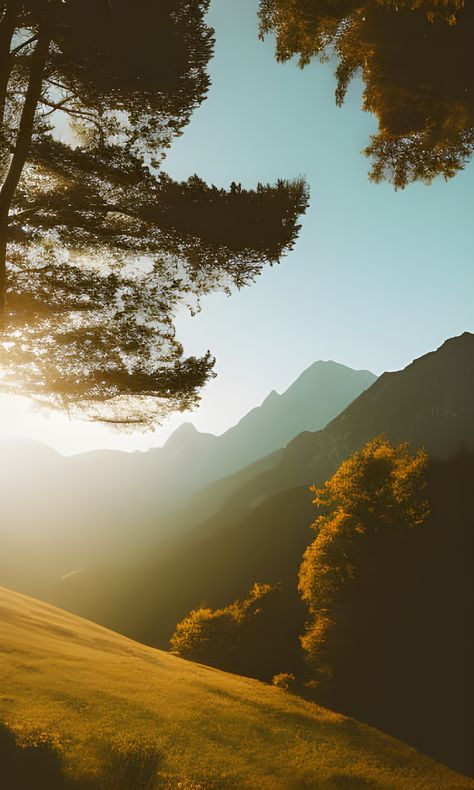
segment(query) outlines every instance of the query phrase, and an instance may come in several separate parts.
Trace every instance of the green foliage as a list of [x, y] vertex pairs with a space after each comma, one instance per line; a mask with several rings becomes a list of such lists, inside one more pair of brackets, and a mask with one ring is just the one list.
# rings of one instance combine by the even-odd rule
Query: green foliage
[[178, 624], [170, 641], [173, 652], [189, 659], [218, 666], [231, 671], [239, 662], [239, 646], [248, 640], [251, 633], [254, 619], [262, 613], [261, 605], [266, 597], [278, 589], [275, 585], [255, 583], [246, 599], [235, 601], [224, 608], [214, 609], [203, 607], [193, 610]]
[[316, 538], [305, 552], [299, 574], [299, 591], [308, 608], [310, 617], [301, 643], [315, 669], [318, 680], [328, 679], [332, 674], [331, 652], [337, 642], [338, 625], [344, 616], [343, 598], [350, 594], [350, 587], [358, 577], [359, 570], [357, 560], [360, 546], [377, 532], [421, 525], [428, 514], [428, 505], [423, 496], [427, 463], [427, 455], [421, 450], [413, 454], [407, 444], [392, 446], [384, 436], [378, 436], [344, 462], [330, 480], [320, 489], [313, 487], [314, 502], [321, 511], [312, 526], [317, 532]]
[[363, 109], [376, 114], [380, 129], [364, 152], [373, 162], [370, 176], [373, 181], [390, 180], [396, 188], [402, 188], [412, 181], [430, 182], [437, 174], [449, 179], [463, 168], [474, 150], [474, 102], [472, 88], [471, 46], [474, 27], [474, 6], [458, 0], [327, 0], [322, 3], [305, 0], [260, 0], [261, 36], [273, 31], [277, 36], [277, 59], [284, 62], [297, 54], [302, 68], [314, 57], [322, 59], [335, 58], [337, 83], [336, 100], [339, 105], [343, 102], [350, 80], [359, 73], [364, 80]]

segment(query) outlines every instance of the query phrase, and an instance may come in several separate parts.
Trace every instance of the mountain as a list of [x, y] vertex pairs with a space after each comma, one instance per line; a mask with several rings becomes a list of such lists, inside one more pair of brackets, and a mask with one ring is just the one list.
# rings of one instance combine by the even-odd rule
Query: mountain
[[[266, 563], [285, 566], [289, 542], [300, 551], [312, 536], [306, 528], [312, 519], [311, 495], [307, 488], [313, 483], [321, 483], [331, 475], [345, 458], [374, 436], [384, 432], [392, 442], [409, 441], [413, 447], [425, 447], [432, 459], [446, 459], [461, 450], [474, 451], [474, 335], [467, 333], [444, 343], [439, 349], [416, 360], [401, 371], [384, 374], [321, 431], [301, 433], [284, 448], [246, 468], [202, 490], [180, 515], [180, 524], [195, 524], [196, 512], [218, 511], [194, 528], [178, 530], [166, 545], [138, 563], [124, 587], [124, 577], [116, 572], [120, 592], [112, 582], [114, 569], [107, 584], [103, 584], [104, 568], [100, 568], [93, 584], [94, 572], [58, 588], [58, 601], [69, 608], [112, 625], [116, 629], [153, 644], [164, 645], [178, 617], [203, 600], [219, 603], [221, 594], [230, 598], [243, 594], [255, 556], [263, 557], [262, 574]], [[294, 496], [300, 497], [303, 522], [292, 521], [290, 512], [280, 543], [267, 552], [270, 527], [266, 513], [287, 512], [286, 504]], [[82, 599], [81, 584], [87, 591], [87, 605]], [[124, 607], [123, 594], [135, 603]]]
[[188, 497], [207, 484], [237, 471], [283, 447], [303, 430], [313, 431], [322, 428], [335, 416], [376, 380], [375, 375], [366, 370], [356, 371], [332, 361], [317, 361], [301, 374], [295, 382], [282, 394], [272, 391], [259, 406], [251, 410], [235, 425], [219, 436], [200, 432], [190, 423], [184, 423], [172, 435], [165, 444], [160, 455], [160, 482], [166, 490], [167, 501], [173, 503], [173, 509], [183, 500], [183, 489]]
[[[221, 436], [213, 437], [213, 445], [206, 436], [202, 444], [198, 440], [199, 434], [191, 436], [188, 427], [183, 437], [183, 426], [176, 432], [187, 441], [180, 441], [180, 453], [190, 468], [199, 463], [198, 475], [199, 487], [212, 480], [223, 477], [246, 466], [284, 446], [303, 430], [313, 431], [322, 428], [335, 416], [373, 383], [377, 377], [367, 371], [357, 371], [331, 361], [319, 361], [310, 366], [281, 396], [273, 390], [259, 407], [252, 410]], [[166, 444], [176, 444], [176, 434]]]
[[[393, 629], [380, 633], [380, 645], [369, 638], [365, 646], [356, 645], [368, 668], [369, 678], [362, 671], [363, 659], [358, 660], [359, 677], [347, 666], [346, 675], [352, 679], [351, 693], [342, 685], [334, 697], [342, 710], [361, 716], [461, 770], [474, 771], [474, 765], [465, 738], [473, 722], [466, 626], [472, 619], [472, 577], [469, 570], [473, 555], [472, 484], [474, 477], [474, 335], [465, 333], [417, 360], [401, 371], [385, 374], [321, 431], [302, 433], [272, 457], [264, 470], [261, 462], [207, 488], [196, 499], [221, 497], [219, 509], [207, 520], [128, 570], [104, 567], [79, 576], [58, 588], [57, 600], [70, 609], [89, 616], [150, 644], [165, 646], [176, 624], [188, 611], [204, 602], [216, 608], [246, 595], [254, 581], [281, 583], [280, 608], [273, 644], [267, 644], [267, 671], [254, 673], [267, 678], [279, 671], [303, 672], [298, 637], [304, 626], [305, 612], [296, 592], [296, 576], [303, 552], [314, 534], [307, 528], [315, 516], [308, 485], [325, 481], [345, 458], [373, 436], [384, 432], [393, 443], [408, 440], [414, 447], [425, 446], [431, 458], [428, 491], [433, 510], [428, 522], [408, 551], [400, 557], [398, 545], [392, 545], [387, 556], [400, 560], [389, 575], [386, 557], [387, 579], [394, 575], [391, 602], [386, 614]], [[375, 604], [381, 596], [375, 581], [372, 590]], [[196, 506], [193, 499], [188, 507], [190, 523]], [[409, 579], [409, 593], [396, 585]], [[377, 623], [384, 617], [378, 610], [373, 616]], [[380, 656], [377, 671], [374, 666], [374, 655]], [[222, 505], [222, 490], [230, 494]], [[407, 672], [398, 671], [396, 658]]]
[[282, 396], [274, 393], [221, 436], [200, 433], [189, 423], [182, 424], [163, 447], [143, 453], [127, 453], [112, 451], [95, 451], [67, 458], [36, 442], [0, 442], [0, 499], [2, 503], [0, 538], [5, 549], [0, 556], [0, 581], [29, 593], [48, 597], [52, 583], [63, 576], [98, 562], [128, 562], [179, 528], [179, 519], [171, 519], [171, 512], [177, 510], [204, 485], [249, 463], [292, 439], [300, 430], [322, 427], [376, 378], [368, 371], [355, 371], [332, 362], [315, 362]]
[[431, 352], [416, 360], [401, 371], [385, 373], [322, 430], [317, 432], [303, 432], [290, 442], [272, 469], [252, 478], [238, 493], [239, 507], [251, 507], [274, 493], [296, 485], [318, 483], [326, 479], [348, 455], [374, 436], [383, 433], [394, 443], [407, 441], [415, 447], [424, 447], [432, 458], [443, 459], [448, 458], [461, 448], [474, 449], [474, 335], [466, 332], [461, 336], [447, 340], [437, 351]]
[[470, 790], [474, 783], [374, 729], [271, 686], [189, 662], [142, 645], [44, 603], [0, 588], [0, 626], [2, 694], [0, 700], [0, 756], [2, 767], [2, 790], [86, 788], [93, 790], [157, 790], [161, 788], [215, 788], [231, 790], [283, 790], [311, 788], [395, 788], [399, 790]]

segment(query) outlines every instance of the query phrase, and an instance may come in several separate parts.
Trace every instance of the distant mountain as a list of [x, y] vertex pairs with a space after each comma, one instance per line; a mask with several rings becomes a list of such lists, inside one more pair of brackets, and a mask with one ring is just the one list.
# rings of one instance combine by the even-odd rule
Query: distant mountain
[[[60, 603], [133, 637], [163, 647], [176, 624], [189, 610], [204, 601], [218, 607], [246, 594], [254, 581], [282, 583], [279, 624], [273, 645], [269, 646], [268, 674], [302, 668], [297, 634], [302, 632], [305, 614], [296, 592], [296, 574], [305, 548], [314, 536], [308, 528], [315, 515], [308, 487], [312, 482], [321, 483], [335, 471], [341, 461], [373, 436], [384, 432], [392, 442], [408, 441], [415, 447], [425, 446], [431, 457], [430, 496], [433, 506], [430, 524], [406, 558], [411, 564], [405, 568], [403, 553], [392, 548], [397, 559], [395, 575], [403, 586], [406, 571], [412, 599], [393, 593], [393, 605], [387, 615], [396, 632], [384, 632], [390, 661], [383, 663], [384, 647], [368, 641], [367, 669], [377, 694], [369, 696], [362, 672], [359, 691], [353, 691], [350, 704], [344, 694], [338, 703], [463, 770], [472, 770], [463, 733], [468, 732], [462, 719], [452, 720], [468, 678], [460, 657], [473, 601], [468, 556], [472, 557], [473, 511], [471, 496], [474, 467], [474, 335], [466, 333], [443, 344], [441, 348], [416, 360], [401, 372], [384, 374], [322, 431], [301, 433], [287, 447], [258, 463], [210, 486], [189, 504], [189, 520], [196, 503], [207, 496], [222, 504], [210, 519], [177, 538], [175, 542], [126, 573], [111, 568], [81, 575], [58, 591]], [[403, 686], [397, 678], [394, 656], [406, 664], [413, 645], [413, 674]], [[425, 703], [421, 714], [416, 702], [416, 681]], [[442, 629], [448, 641], [442, 649], [435, 646]], [[373, 657], [382, 655], [377, 678]], [[230, 495], [222, 506], [223, 490]], [[442, 677], [445, 666], [449, 681]]]
[[[125, 453], [113, 451], [96, 451], [66, 458], [40, 443], [24, 441], [0, 441], [0, 499], [2, 503], [0, 571], [0, 582], [33, 594], [48, 596], [51, 585], [63, 576], [100, 562], [128, 562], [180, 526], [179, 519], [172, 519], [170, 513], [178, 509], [203, 486], [258, 459], [292, 439], [301, 430], [322, 427], [376, 379], [368, 371], [355, 371], [333, 362], [315, 362], [282, 396], [274, 393], [221, 436], [198, 432], [191, 424], [185, 423], [170, 437], [164, 446], [145, 453]], [[272, 459], [263, 462], [263, 469], [273, 464]]]
[[[124, 608], [120, 592], [98, 581], [94, 592], [88, 586], [88, 603], [84, 610], [80, 586], [66, 585], [60, 593], [60, 602], [87, 616], [100, 617], [114, 628], [159, 645], [164, 645], [178, 617], [204, 599], [219, 603], [220, 597], [231, 598], [246, 591], [238, 587], [252, 581], [249, 570], [257, 563], [262, 573], [273, 565], [285, 567], [289, 546], [294, 545], [299, 553], [310, 538], [307, 528], [312, 512], [311, 497], [307, 488], [313, 483], [321, 483], [331, 475], [345, 458], [374, 436], [384, 432], [392, 442], [408, 441], [415, 447], [425, 447], [432, 459], [447, 459], [459, 450], [474, 451], [474, 335], [466, 333], [443, 343], [441, 348], [416, 360], [401, 371], [384, 374], [322, 430], [315, 432], [302, 432], [284, 448], [246, 468], [203, 489], [179, 515], [180, 526], [196, 524], [196, 513], [213, 512], [212, 516], [197, 526], [174, 533], [166, 546], [139, 564], [132, 582], [134, 605]], [[281, 532], [281, 541], [268, 551], [273, 529], [265, 514], [279, 509], [287, 513], [285, 493], [297, 490], [304, 502], [305, 520], [293, 522], [288, 511], [288, 529]]]
[[[315, 431], [323, 427], [377, 379], [369, 371], [357, 371], [331, 361], [319, 361], [310, 366], [281, 396], [273, 390], [259, 407], [252, 410], [222, 436], [214, 437], [214, 452], [208, 446], [209, 455], [200, 454], [201, 461], [208, 470], [208, 478], [212, 480], [223, 477], [284, 446], [302, 431]], [[195, 453], [202, 453], [195, 439], [194, 447], [189, 441], [184, 447], [189, 456], [191, 449]]]
[[231, 515], [233, 519], [258, 506], [275, 493], [296, 487], [324, 481], [348, 455], [374, 436], [383, 433], [393, 442], [409, 441], [414, 447], [424, 447], [431, 457], [441, 459], [451, 457], [458, 449], [474, 449], [474, 334], [465, 334], [448, 340], [437, 351], [429, 353], [416, 360], [401, 371], [384, 373], [321, 431], [304, 430], [287, 445], [235, 473], [214, 482], [197, 493], [178, 515], [181, 522], [195, 526], [218, 514], [214, 520], [201, 529], [213, 533]]
[[274, 493], [300, 485], [323, 481], [334, 471], [344, 458], [374, 436], [383, 433], [393, 442], [407, 441], [415, 447], [424, 447], [432, 458], [447, 459], [461, 449], [474, 449], [474, 334], [467, 333], [448, 340], [437, 350], [417, 359], [401, 371], [384, 373], [367, 389], [322, 430], [315, 432], [303, 431], [278, 454], [271, 469], [259, 469], [257, 465], [254, 473], [239, 485], [246, 471], [235, 476], [236, 486], [230, 477], [213, 485], [213, 496], [219, 496], [219, 486], [235, 495], [227, 506], [234, 511], [255, 507]]
[[284, 446], [303, 430], [314, 431], [323, 427], [376, 380], [375, 375], [365, 370], [357, 371], [331, 361], [318, 361], [305, 370], [282, 395], [272, 391], [259, 406], [253, 409], [235, 425], [219, 436], [198, 432], [191, 423], [185, 423], [178, 428], [167, 441], [160, 454], [161, 474], [160, 480], [166, 479], [167, 496], [174, 504], [182, 498], [183, 487], [190, 494], [217, 479], [233, 473]]

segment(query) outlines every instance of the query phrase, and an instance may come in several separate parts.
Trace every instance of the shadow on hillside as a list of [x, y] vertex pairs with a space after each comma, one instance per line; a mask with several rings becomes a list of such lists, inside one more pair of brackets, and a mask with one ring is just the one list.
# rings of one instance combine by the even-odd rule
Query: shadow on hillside
[[98, 790], [98, 785], [89, 781], [80, 781], [67, 777], [64, 773], [60, 757], [48, 746], [21, 747], [17, 745], [13, 735], [5, 726], [0, 725], [0, 780], [1, 790]]

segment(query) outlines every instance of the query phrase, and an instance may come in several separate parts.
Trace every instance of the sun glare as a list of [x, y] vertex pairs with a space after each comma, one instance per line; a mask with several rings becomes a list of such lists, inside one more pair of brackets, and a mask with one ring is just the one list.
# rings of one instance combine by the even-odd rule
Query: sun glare
[[31, 439], [42, 442], [52, 447], [63, 455], [71, 455], [97, 449], [112, 449], [130, 452], [136, 450], [144, 450], [162, 445], [168, 436], [177, 426], [173, 421], [152, 432], [143, 432], [123, 433], [106, 426], [70, 418], [67, 414], [36, 409], [26, 398], [3, 395], [0, 399], [0, 439]]

